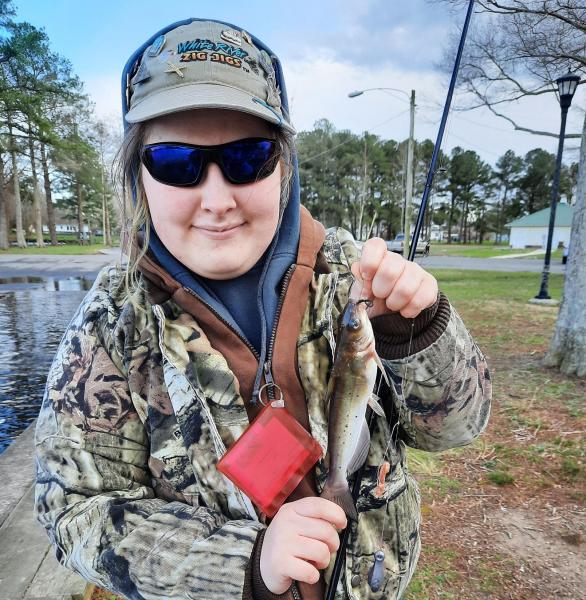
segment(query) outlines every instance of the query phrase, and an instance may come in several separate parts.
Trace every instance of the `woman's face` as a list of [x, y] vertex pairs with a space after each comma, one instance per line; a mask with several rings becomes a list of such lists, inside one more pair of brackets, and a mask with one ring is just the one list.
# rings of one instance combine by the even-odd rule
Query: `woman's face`
[[[172, 187], [156, 181], [142, 164], [142, 178], [152, 222], [158, 236], [171, 254], [195, 273], [207, 278], [221, 280], [234, 278], [247, 272], [261, 257], [270, 244], [277, 227], [279, 215], [281, 172], [280, 163], [270, 176], [249, 184], [235, 185], [226, 180], [217, 164], [209, 163], [200, 183], [193, 187]], [[182, 142], [199, 145], [215, 145], [250, 137], [272, 137], [269, 125], [261, 119], [241, 112], [213, 109], [200, 109], [177, 113], [154, 119], [148, 126], [145, 143]]]

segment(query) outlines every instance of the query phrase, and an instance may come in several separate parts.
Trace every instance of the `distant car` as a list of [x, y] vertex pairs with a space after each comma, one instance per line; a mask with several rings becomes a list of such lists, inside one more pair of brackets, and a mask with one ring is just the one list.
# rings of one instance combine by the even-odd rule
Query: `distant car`
[[[405, 235], [402, 233], [398, 233], [393, 241], [386, 241], [387, 247], [390, 251], [398, 253], [403, 254], [405, 241]], [[419, 239], [417, 245], [416, 254], [428, 254], [429, 252], [430, 244], [429, 240], [423, 240]]]

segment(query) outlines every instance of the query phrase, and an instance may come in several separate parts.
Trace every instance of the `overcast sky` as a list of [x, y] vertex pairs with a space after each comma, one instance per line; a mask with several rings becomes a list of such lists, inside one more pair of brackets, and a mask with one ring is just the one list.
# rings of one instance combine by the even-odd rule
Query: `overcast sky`
[[[77, 0], [16, 0], [17, 18], [46, 29], [53, 48], [72, 62], [75, 71], [84, 82], [100, 116], [120, 119], [119, 84], [120, 74], [128, 56], [157, 30], [173, 22], [190, 17], [210, 17], [234, 23], [258, 36], [280, 57], [285, 73], [293, 121], [298, 130], [311, 129], [318, 119], [327, 118], [339, 129], [349, 129], [359, 134], [366, 130], [383, 138], [404, 139], [408, 133], [408, 101], [400, 94], [374, 90], [351, 100], [347, 93], [356, 89], [391, 87], [406, 91], [416, 89], [417, 107], [415, 134], [417, 139], [435, 139], [447, 90], [447, 77], [438, 72], [437, 67], [451, 32], [461, 28], [464, 13], [449, 13], [441, 3], [430, 3], [424, 0], [298, 0], [294, 2], [249, 0], [245, 2], [200, 0], [188, 3], [147, 0], [104, 0], [88, 2]], [[521, 155], [538, 146], [555, 153], [557, 140], [514, 131], [511, 125], [482, 110], [466, 112], [452, 112], [442, 147], [446, 152], [458, 145], [475, 150], [492, 165], [509, 147]], [[510, 106], [507, 113], [522, 125], [557, 132], [559, 128], [559, 105], [553, 95], [545, 95]], [[580, 107], [586, 105], [586, 86], [580, 86], [570, 112], [567, 131], [579, 133], [583, 116]], [[578, 160], [575, 140], [567, 144], [566, 160]]]

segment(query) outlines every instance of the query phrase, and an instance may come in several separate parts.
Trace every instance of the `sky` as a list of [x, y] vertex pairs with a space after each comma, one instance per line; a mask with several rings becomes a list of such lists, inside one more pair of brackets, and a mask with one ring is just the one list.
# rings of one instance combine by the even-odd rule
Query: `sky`
[[[409, 119], [407, 95], [413, 88], [416, 92], [415, 138], [435, 140], [448, 87], [448, 77], [437, 70], [450, 36], [462, 27], [464, 11], [449, 12], [444, 3], [424, 0], [297, 0], [293, 2], [249, 0], [245, 2], [198, 0], [188, 3], [147, 0], [102, 0], [90, 2], [75, 0], [14, 0], [18, 18], [45, 29], [53, 49], [70, 60], [95, 105], [98, 116], [116, 121], [120, 119], [120, 74], [129, 55], [156, 31], [170, 23], [190, 17], [214, 18], [235, 24], [262, 39], [279, 57], [284, 69], [293, 123], [298, 131], [311, 129], [318, 119], [327, 118], [339, 129], [348, 129], [358, 134], [367, 131], [386, 139], [402, 140], [408, 136]], [[513, 126], [482, 109], [471, 111], [452, 111], [442, 145], [444, 152], [456, 146], [474, 150], [491, 165], [509, 148], [521, 155], [538, 146], [554, 153], [557, 148], [557, 139], [513, 131]], [[526, 99], [507, 108], [507, 114], [524, 126], [555, 132], [559, 130], [560, 111], [556, 97], [549, 95]], [[586, 85], [578, 88], [568, 119], [568, 132], [580, 133], [586, 99]], [[566, 143], [565, 161], [577, 161], [578, 139]], [[393, 87], [400, 92], [374, 90], [350, 99], [347, 94], [355, 89]], [[456, 93], [454, 104], [463, 98]]]

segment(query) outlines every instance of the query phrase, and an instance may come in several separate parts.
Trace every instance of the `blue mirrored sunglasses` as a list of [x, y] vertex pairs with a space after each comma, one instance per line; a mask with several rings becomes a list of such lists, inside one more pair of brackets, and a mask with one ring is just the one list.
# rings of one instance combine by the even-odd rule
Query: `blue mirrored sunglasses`
[[155, 180], [167, 185], [180, 187], [195, 186], [199, 184], [209, 162], [214, 162], [219, 166], [225, 178], [232, 184], [246, 184], [265, 178], [274, 172], [279, 158], [274, 140], [263, 138], [247, 138], [219, 145], [208, 146], [194, 145], [176, 142], [167, 142], [145, 145], [142, 150], [141, 159], [148, 171]]

